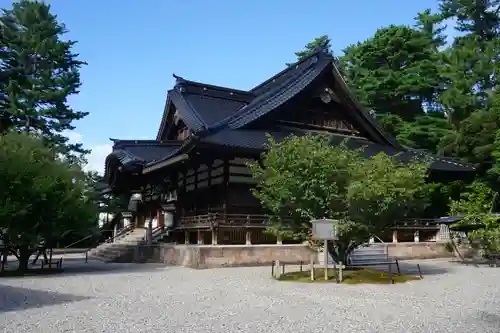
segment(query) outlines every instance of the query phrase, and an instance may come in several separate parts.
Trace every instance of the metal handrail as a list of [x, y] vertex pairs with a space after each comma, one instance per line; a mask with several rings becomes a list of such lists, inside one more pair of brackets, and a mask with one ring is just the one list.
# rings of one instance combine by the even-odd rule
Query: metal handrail
[[[102, 243], [101, 244], [105, 243], [109, 243], [115, 239], [121, 236], [130, 230], [132, 230], [136, 227], [132, 224], [129, 224], [129, 225], [120, 229], [116, 234], [111, 237], [108, 238]], [[88, 255], [89, 251], [100, 245], [99, 243], [98, 245], [91, 247], [86, 249], [84, 253], [85, 253], [85, 263], [88, 263]]]
[[[67, 253], [67, 249], [68, 249], [73, 246], [84, 241], [101, 234], [105, 232], [112, 232], [115, 230], [106, 229], [104, 230], [99, 230], [99, 232], [90, 234], [79, 240], [68, 245], [63, 248], [66, 251], [63, 251], [62, 256], [66, 255]], [[130, 225], [128, 226], [120, 229], [118, 233], [117, 234], [107, 238], [103, 243], [106, 243], [122, 235], [130, 229], [133, 229]], [[93, 247], [87, 248], [85, 249], [84, 253], [86, 253], [96, 246], [91, 246]]]
[[108, 243], [118, 238], [123, 235], [129, 231], [134, 229], [134, 226], [131, 224], [129, 224], [129, 225], [120, 229], [119, 230], [116, 234], [108, 238], [104, 241], [104, 243]]
[[67, 249], [79, 243], [95, 236], [98, 234], [100, 235], [101, 234], [104, 232], [109, 231], [115, 231], [113, 230], [100, 230], [99, 233], [95, 234], [95, 233], [89, 235], [83, 238], [64, 247], [63, 248], [63, 249]]
[[385, 244], [385, 243], [381, 238], [374, 234], [371, 236], [377, 239], [383, 244]]

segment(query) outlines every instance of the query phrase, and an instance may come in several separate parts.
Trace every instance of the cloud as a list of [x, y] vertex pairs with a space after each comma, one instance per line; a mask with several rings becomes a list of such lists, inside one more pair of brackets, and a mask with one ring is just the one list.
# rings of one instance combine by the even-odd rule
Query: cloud
[[70, 143], [76, 144], [77, 143], [81, 143], [82, 141], [82, 136], [80, 133], [72, 131], [65, 131], [64, 135], [67, 137], [68, 137]]
[[88, 147], [91, 149], [91, 153], [87, 157], [87, 165], [85, 165], [84, 170], [89, 171], [96, 171], [103, 175], [104, 171], [104, 165], [106, 156], [112, 152], [112, 146], [113, 145], [109, 144], [96, 145], [98, 146]]
[[108, 154], [112, 152], [112, 144], [103, 144], [92, 146], [85, 145], [83, 135], [77, 132], [73, 131], [67, 131], [63, 134], [68, 138], [70, 143], [83, 143], [85, 148], [91, 150], [91, 153], [87, 157], [87, 163], [84, 167], [84, 171], [96, 171], [101, 174], [105, 173], [104, 172], [104, 167], [105, 159]]

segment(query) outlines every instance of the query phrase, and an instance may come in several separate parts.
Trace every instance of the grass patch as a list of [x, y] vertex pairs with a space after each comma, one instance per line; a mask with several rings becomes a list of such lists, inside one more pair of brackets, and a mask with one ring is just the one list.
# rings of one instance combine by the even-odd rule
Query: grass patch
[[[370, 269], [365, 269], [361, 268], [359, 269], [349, 269], [343, 270], [343, 283], [350, 284], [390, 284], [387, 272]], [[315, 271], [315, 279], [313, 282], [310, 278], [310, 271], [303, 271], [287, 272], [279, 278], [275, 279], [279, 281], [291, 281], [307, 283], [335, 283], [337, 280], [338, 269], [329, 268], [327, 273], [328, 275], [328, 280], [324, 280], [324, 268], [317, 268]], [[392, 276], [394, 283], [403, 283], [410, 281], [420, 280], [420, 277], [416, 277], [416, 276], [393, 273]]]
[[0, 272], [0, 278], [13, 277], [26, 277], [39, 276], [50, 275], [59, 274], [63, 272], [64, 270], [62, 269], [54, 268], [48, 269], [50, 268], [39, 268], [37, 269], [29, 269], [23, 272], [24, 273], [19, 272], [16, 270], [5, 270], [4, 272]]

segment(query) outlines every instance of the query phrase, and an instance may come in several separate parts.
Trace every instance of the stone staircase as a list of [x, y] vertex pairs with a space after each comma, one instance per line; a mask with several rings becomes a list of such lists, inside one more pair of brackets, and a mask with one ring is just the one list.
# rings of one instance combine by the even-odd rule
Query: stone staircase
[[103, 243], [94, 248], [90, 250], [88, 254], [88, 258], [95, 259], [106, 262], [112, 262], [117, 261], [121, 258], [127, 255], [132, 251], [134, 251], [137, 246], [144, 242], [146, 235], [146, 230], [143, 228], [135, 228], [125, 233], [118, 238], [115, 238], [114, 242], [109, 242]]
[[374, 263], [387, 262], [389, 259], [387, 251], [387, 247], [382, 243], [375, 243], [359, 247], [352, 252], [350, 256], [350, 260], [352, 264], [369, 266], [370, 263]]
[[[388, 256], [385, 244], [381, 243], [374, 243], [372, 244], [365, 244], [368, 246], [361, 246], [357, 248], [352, 252], [350, 256], [350, 260], [352, 264], [360, 264], [368, 266], [371, 263], [384, 262], [388, 260]], [[324, 265], [324, 252], [322, 251], [318, 253], [318, 261], [320, 265]], [[328, 254], [328, 264], [333, 266], [334, 262], [332, 257]]]

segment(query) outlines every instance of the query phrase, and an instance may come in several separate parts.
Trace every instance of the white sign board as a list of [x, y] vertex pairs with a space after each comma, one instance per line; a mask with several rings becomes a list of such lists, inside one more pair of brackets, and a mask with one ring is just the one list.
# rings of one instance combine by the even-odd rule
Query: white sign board
[[337, 240], [338, 238], [337, 233], [336, 226], [338, 222], [336, 220], [326, 219], [320, 219], [311, 221], [313, 234], [313, 239], [320, 240]]

